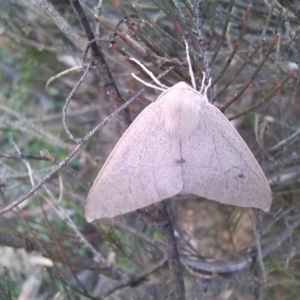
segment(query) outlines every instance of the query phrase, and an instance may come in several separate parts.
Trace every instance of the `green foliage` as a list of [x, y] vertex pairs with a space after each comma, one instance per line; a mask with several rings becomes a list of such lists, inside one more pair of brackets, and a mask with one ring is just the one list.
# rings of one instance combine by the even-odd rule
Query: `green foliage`
[[0, 296], [1, 300], [12, 300], [19, 295], [21, 286], [20, 284], [14, 284], [12, 283], [7, 270], [5, 266], [2, 266], [2, 269], [0, 273]]
[[[128, 98], [125, 90], [138, 90], [137, 84], [131, 77], [135, 65], [129, 65], [128, 56], [132, 55], [142, 61], [157, 76], [170, 66], [175, 67], [163, 80], [169, 83], [190, 79], [185, 65], [186, 57], [180, 30], [190, 41], [193, 67], [199, 84], [204, 70], [214, 79], [218, 78], [209, 92], [217, 107], [221, 108], [239, 92], [244, 91], [224, 112], [231, 116], [247, 106], [243, 102], [254, 103], [270, 101], [258, 112], [268, 123], [263, 137], [266, 147], [263, 151], [254, 139], [255, 114], [251, 110], [242, 118], [238, 130], [242, 129], [247, 143], [252, 145], [269, 178], [276, 176], [284, 178], [293, 174], [288, 167], [298, 167], [300, 149], [298, 136], [275, 152], [269, 152], [268, 147], [284, 140], [299, 128], [298, 82], [290, 80], [281, 87], [279, 98], [263, 99], [275, 86], [280, 87], [282, 78], [288, 73], [283, 64], [289, 59], [298, 63], [296, 52], [299, 30], [296, 26], [280, 31], [289, 15], [277, 2], [265, 1], [254, 1], [246, 31], [241, 33], [241, 27], [246, 21], [246, 4], [229, 1], [233, 8], [223, 1], [200, 1], [197, 14], [192, 15], [191, 6], [198, 1], [178, 1], [183, 15], [176, 9], [175, 1], [139, 1], [133, 9], [131, 1], [116, 1], [104, 0], [102, 16], [106, 23], [95, 23], [94, 12], [88, 1], [80, 1], [93, 29], [100, 26], [102, 38], [111, 37], [120, 21], [125, 19], [118, 28], [119, 36], [114, 37], [115, 43], [111, 46], [103, 42], [99, 42], [124, 101]], [[61, 162], [77, 144], [69, 139], [63, 126], [62, 111], [67, 95], [77, 82], [80, 75], [72, 73], [56, 78], [45, 92], [46, 81], [71, 66], [69, 59], [76, 59], [79, 66], [83, 55], [70, 41], [72, 33], [63, 34], [42, 9], [36, 10], [24, 0], [21, 6], [17, 1], [3, 1], [0, 11], [1, 38], [0, 57], [0, 104], [8, 109], [0, 109], [0, 152], [16, 153], [14, 142], [23, 154], [37, 154], [45, 148]], [[81, 256], [82, 260], [94, 258], [91, 249], [81, 242], [74, 228], [105, 257], [112, 251], [116, 260], [102, 268], [117, 268], [135, 275], [157, 261], [158, 255], [149, 244], [128, 230], [101, 221], [89, 226], [84, 219], [84, 203], [89, 187], [62, 169], [43, 184], [45, 189], [41, 188], [28, 198], [25, 206], [0, 219], [0, 224], [5, 231], [19, 236], [32, 238], [46, 248], [55, 247], [54, 236], [58, 239], [61, 247], [50, 260], [61, 259], [61, 249], [66, 252], [71, 250]], [[187, 207], [178, 200], [178, 213], [174, 217], [178, 225], [180, 246], [185, 255], [190, 249], [185, 241], [191, 241], [193, 257], [209, 256], [215, 260], [227, 262], [231, 259], [243, 258], [244, 253], [234, 248], [228, 240], [236, 238], [233, 234], [239, 227], [229, 215], [224, 206], [208, 203], [206, 207]], [[79, 90], [72, 97], [67, 113], [66, 124], [74, 136], [83, 136], [113, 111], [109, 97], [105, 93], [105, 76], [100, 78], [93, 67]], [[285, 267], [286, 255], [292, 246], [297, 244], [296, 233], [292, 229], [287, 236], [291, 243], [283, 243], [277, 253], [263, 258], [271, 284], [263, 288], [265, 299], [296, 299], [299, 294], [298, 257], [291, 258], [289, 266]], [[43, 160], [38, 161], [28, 160], [29, 169], [20, 158], [10, 159], [0, 158], [1, 185], [5, 180], [6, 186], [1, 186], [1, 208], [11, 203], [32, 189], [32, 183], [28, 174], [32, 173], [36, 185], [54, 164]], [[268, 228], [268, 245], [298, 216], [299, 188], [299, 174], [288, 182], [276, 183], [274, 197], [274, 208], [263, 220], [262, 229]], [[99, 155], [103, 163], [120, 131], [115, 119], [99, 133], [93, 136], [68, 163], [75, 171], [92, 181], [92, 176], [99, 167]], [[58, 290], [71, 299], [71, 289], [78, 287], [69, 268], [72, 264], [59, 263], [61, 269], [49, 268], [50, 277], [41, 272], [42, 287], [37, 297], [42, 300], [51, 297]], [[117, 220], [156, 242], [165, 243], [158, 229], [141, 222], [135, 215], [128, 215]], [[12, 280], [4, 267], [0, 277], [0, 300], [17, 299], [22, 288], [23, 280]], [[49, 1], [57, 6], [60, 14], [83, 42], [86, 38], [69, 1]], [[130, 107], [132, 115], [137, 115], [146, 104], [137, 101]], [[242, 275], [247, 279], [235, 281], [235, 285], [247, 285], [253, 279], [250, 271]], [[295, 12], [293, 1], [279, 1], [288, 10]], [[273, 48], [269, 46], [279, 30], [282, 37]], [[58, 207], [71, 217], [71, 226], [58, 211]], [[99, 108], [84, 112], [92, 104], [97, 104]], [[60, 146], [51, 141], [52, 136], [64, 144]], [[222, 276], [214, 273], [206, 283]], [[152, 91], [148, 90], [144, 97], [153, 97]], [[199, 17], [199, 27], [195, 30], [194, 22]], [[41, 211], [41, 201], [47, 217], [48, 222]], [[257, 46], [262, 37], [266, 38], [264, 44]], [[214, 54], [216, 58], [213, 64], [209, 64]], [[51, 292], [43, 291], [46, 286], [51, 288]], [[74, 272], [81, 275], [81, 270], [76, 268]], [[93, 273], [94, 278], [99, 275], [101, 271]], [[158, 268], [152, 277], [160, 273]], [[250, 81], [249, 89], [243, 90]], [[141, 68], [134, 71], [142, 74]], [[248, 250], [254, 251], [248, 243]], [[223, 30], [227, 21], [228, 29]]]

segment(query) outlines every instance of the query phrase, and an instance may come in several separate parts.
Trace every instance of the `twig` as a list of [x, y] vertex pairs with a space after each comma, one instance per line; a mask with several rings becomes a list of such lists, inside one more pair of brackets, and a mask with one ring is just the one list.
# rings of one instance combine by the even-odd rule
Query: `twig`
[[38, 160], [42, 160], [49, 161], [49, 159], [48, 158], [41, 155], [28, 155], [20, 153], [5, 153], [1, 151], [0, 152], [0, 157], [1, 157], [9, 159], [25, 159]]
[[169, 267], [171, 275], [171, 280], [173, 287], [173, 294], [174, 292], [173, 299], [176, 300], [185, 300], [185, 292], [183, 276], [181, 264], [174, 234], [174, 230], [172, 225], [171, 220], [167, 212], [166, 206], [164, 202], [163, 202], [158, 205], [161, 207], [162, 212], [165, 216], [164, 215], [164, 220], [159, 226], [166, 244], [166, 248], [167, 252]]
[[[133, 277], [133, 275], [115, 268], [106, 266], [102, 263], [89, 258], [87, 256], [83, 256], [79, 255], [73, 251], [67, 246], [64, 250], [65, 256], [69, 263], [75, 268], [80, 269], [84, 269], [93, 270], [98, 272], [110, 278], [117, 280], [128, 280]], [[26, 249], [31, 251], [35, 251], [39, 252], [55, 261], [59, 262], [63, 261], [62, 257], [58, 254], [57, 248], [47, 243], [42, 247], [47, 250], [46, 254], [41, 248], [38, 243], [35, 239], [26, 237], [18, 234], [19, 235], [8, 232], [0, 231], [0, 245], [4, 245], [9, 247]]]
[[[233, 120], [254, 110], [263, 104], [273, 96], [278, 90], [282, 88], [282, 86], [297, 72], [295, 71], [297, 70], [293, 69], [278, 83], [276, 85], [267, 95], [258, 101], [253, 105], [245, 110], [227, 119], [231, 120], [229, 121]], [[221, 111], [223, 111], [222, 109], [224, 108], [226, 109], [230, 104], [229, 105], [230, 100], [226, 105], [221, 108]]]
[[[215, 273], [227, 273], [236, 272], [245, 269], [249, 264], [253, 262], [252, 251], [247, 251], [247, 254], [245, 255], [239, 260], [235, 262], [218, 262], [214, 263], [210, 262], [202, 261], [200, 259], [182, 258], [182, 262], [195, 272], [206, 273], [204, 272]], [[289, 228], [284, 230], [280, 233], [274, 236], [274, 237], [266, 246], [262, 247], [262, 257], [265, 257], [273, 252], [279, 248], [286, 239], [290, 238], [291, 233], [300, 226], [300, 217], [298, 219], [291, 223]]]
[[[88, 42], [85, 50], [84, 53], [82, 61], [82, 65], [84, 65], [88, 52], [88, 51], [93, 43], [98, 41], [103, 42], [107, 42], [114, 43], [114, 40], [110, 39], [100, 38], [97, 37]], [[98, 24], [101, 24], [99, 21]]]
[[250, 54], [244, 61], [240, 67], [235, 73], [229, 81], [224, 85], [222, 89], [220, 89], [214, 99], [215, 102], [227, 89], [237, 77], [245, 67], [246, 65], [250, 64], [250, 63], [252, 59], [260, 48], [261, 48], [265, 40], [266, 39], [261, 39], [258, 43], [257, 45]]
[[[76, 178], [81, 181], [85, 184], [89, 186], [90, 186], [93, 184], [75, 170], [73, 168], [66, 164], [63, 168], [64, 168], [64, 170]], [[59, 164], [60, 160], [59, 160], [47, 150], [41, 150], [40, 153], [42, 157], [54, 164]]]
[[58, 165], [49, 173], [45, 176], [36, 184], [34, 188], [33, 188], [23, 196], [19, 198], [9, 205], [0, 210], [0, 215], [1, 215], [11, 210], [32, 195], [49, 179], [60, 169], [78, 152], [85, 142], [87, 142], [93, 135], [113, 118], [116, 116], [124, 109], [129, 105], [141, 94], [146, 90], [143, 88], [115, 111], [114, 113], [107, 117], [99, 124], [92, 129], [88, 134], [83, 137], [80, 141]]
[[[100, 16], [101, 14], [102, 7], [103, 1], [104, 0], [99, 0], [97, 7], [96, 6], [97, 12], [97, 16]], [[101, 36], [101, 23], [97, 23], [96, 26], [96, 30], [95, 28], [96, 33], [100, 38]]]
[[[93, 61], [105, 84], [106, 92], [115, 95], [122, 102], [124, 102], [116, 86], [101, 49], [100, 45], [95, 42], [90, 45], [92, 53]], [[83, 10], [78, 0], [69, 0], [82, 26], [89, 41], [94, 40], [95, 38], [87, 19]], [[128, 109], [126, 107], [119, 113], [119, 120], [121, 125], [124, 130], [131, 124], [130, 114]], [[113, 105], [114, 109], [118, 109], [119, 105], [118, 101], [113, 101]]]
[[217, 83], [224, 74], [231, 63], [242, 41], [242, 39], [244, 35], [247, 23], [251, 9], [251, 7], [249, 4], [246, 10], [244, 19], [243, 19], [239, 35], [236, 42], [235, 41], [235, 45], [230, 55], [225, 64], [220, 72], [218, 76], [215, 77], [212, 83], [212, 87]]
[[122, 281], [117, 283], [117, 284], [106, 291], [105, 294], [102, 295], [101, 299], [105, 298], [116, 291], [126, 286], [134, 284], [136, 282], [137, 282], [153, 273], [163, 267], [167, 263], [167, 259], [165, 257], [158, 262], [152, 265], [144, 270], [139, 272], [134, 278], [125, 280]]
[[233, 97], [226, 103], [222, 106], [220, 110], [223, 112], [233, 103], [240, 97], [253, 81], [258, 74], [261, 69], [264, 65], [272, 50], [278, 41], [279, 36], [278, 34], [274, 36], [271, 43], [270, 43], [269, 47], [253, 73], [249, 79], [244, 83], [244, 85], [237, 94]]
[[[33, 194], [49, 179], [60, 169], [78, 152], [85, 142], [86, 142], [99, 130], [106, 124], [109, 122], [123, 110], [126, 108], [148, 88], [144, 87], [116, 110], [109, 116], [107, 117], [100, 123], [96, 126], [87, 134], [83, 137], [80, 141], [58, 165], [50, 172], [45, 176], [36, 184], [34, 188], [33, 188], [23, 196], [19, 198], [9, 205], [0, 210], [0, 215], [1, 215], [11, 210]], [[165, 75], [175, 67], [172, 66], [158, 76], [156, 77], [159, 79]]]
[[65, 132], [69, 137], [70, 139], [76, 143], [80, 142], [80, 139], [75, 139], [70, 131], [67, 126], [66, 121], [66, 112], [71, 99], [75, 92], [79, 87], [86, 77], [89, 71], [92, 64], [92, 60], [86, 67], [84, 71], [84, 72], [79, 80], [75, 85], [70, 93], [66, 99], [63, 109], [62, 120]]
[[108, 222], [108, 223], [118, 227], [130, 233], [140, 239], [151, 245], [157, 249], [161, 252], [164, 249], [163, 244], [153, 240], [143, 233], [121, 222], [116, 218], [111, 218], [104, 221]]
[[58, 78], [59, 78], [67, 74], [69, 74], [75, 71], [79, 71], [83, 69], [85, 67], [83, 66], [75, 66], [77, 67], [73, 67], [63, 71], [59, 73], [54, 76], [51, 77], [46, 83], [45, 90], [48, 90], [50, 83]]
[[[51, 161], [53, 164], [58, 164], [59, 160], [52, 155], [48, 150], [41, 150], [39, 155], [28, 155], [20, 153], [5, 153], [1, 151], [0, 152], [0, 158], [13, 159], [20, 159], [37, 160]], [[73, 168], [66, 164], [66, 165], [63, 166], [64, 170], [72, 175], [76, 178], [83, 182], [85, 184], [89, 186], [91, 185], [91, 182], [89, 181], [73, 169]]]
[[[85, 51], [86, 47], [86, 39], [84, 39], [74, 30], [70, 26], [60, 14], [53, 6], [48, 0], [38, 0], [39, 4], [42, 9], [48, 14], [53, 21], [66, 36], [83, 52]], [[117, 98], [122, 99], [115, 84], [100, 47], [95, 41], [91, 46], [93, 59], [95, 65], [103, 80], [105, 84], [105, 88], [107, 93], [115, 94]], [[86, 32], [89, 41], [93, 40], [94, 36], [85, 16], [83, 11], [78, 1], [70, 1], [80, 21]], [[125, 109], [119, 114], [119, 119], [123, 128], [126, 129], [131, 123], [129, 109]], [[113, 103], [115, 110], [119, 107], [118, 103], [115, 100]]]
[[225, 20], [225, 24], [224, 24], [222, 33], [220, 37], [217, 45], [215, 48], [215, 50], [212, 58], [210, 62], [209, 61], [209, 66], [210, 68], [218, 55], [220, 49], [223, 43], [225, 35], [226, 35], [227, 30], [229, 22], [231, 15], [232, 10], [234, 2], [234, 0], [230, 0], [228, 7], [228, 9]]
[[165, 242], [165, 245], [167, 254], [171, 280], [173, 292], [172, 299], [177, 300], [185, 300], [185, 291], [182, 270], [180, 260], [173, 228], [170, 218], [167, 211], [166, 205], [164, 201], [161, 202], [156, 204], [149, 207], [138, 210], [138, 211], [146, 220], [155, 224], [159, 227]]
[[254, 275], [253, 288], [254, 298], [258, 300], [259, 300], [260, 296], [260, 284], [259, 282], [262, 277], [264, 283], [266, 285], [267, 281], [266, 273], [263, 261], [261, 246], [260, 239], [261, 241], [261, 234], [260, 221], [259, 217], [260, 213], [259, 210], [255, 209], [250, 209], [250, 217], [252, 220], [253, 229], [254, 233], [256, 248], [255, 254], [254, 257]]
[[286, 138], [280, 141], [280, 142], [268, 149], [266, 150], [270, 152], [280, 149], [280, 148], [288, 143], [289, 143], [296, 139], [300, 134], [300, 127], [298, 130]]
[[103, 263], [105, 262], [105, 258], [104, 257], [100, 252], [96, 250], [94, 246], [89, 243], [77, 227], [75, 223], [74, 223], [72, 219], [66, 211], [60, 204], [59, 206], [59, 201], [53, 196], [52, 192], [48, 189], [46, 185], [43, 185], [42, 187], [50, 197], [52, 202], [52, 204], [54, 204], [56, 208], [58, 213], [65, 222], [66, 220], [66, 224], [71, 228], [78, 238], [81, 244], [83, 245], [92, 252], [96, 261], [99, 261]]
[[66, 35], [68, 39], [76, 45], [82, 52], [85, 50], [86, 46], [86, 39], [82, 38], [83, 37], [78, 34], [77, 30], [73, 29], [68, 23], [60, 14], [52, 4], [47, 0], [36, 0], [36, 1], [39, 5], [39, 6], [52, 20], [57, 27]]
[[[5, 113], [4, 117], [0, 119], [0, 127], [6, 126], [17, 130], [21, 132], [24, 132], [48, 143], [62, 148], [68, 150], [72, 148], [72, 145], [64, 142], [59, 137], [55, 136], [49, 132], [46, 131], [42, 128], [33, 124], [27, 119], [14, 110], [4, 103], [0, 97], [0, 111], [4, 111]], [[13, 121], [12, 121], [8, 116], [11, 117], [18, 119]]]

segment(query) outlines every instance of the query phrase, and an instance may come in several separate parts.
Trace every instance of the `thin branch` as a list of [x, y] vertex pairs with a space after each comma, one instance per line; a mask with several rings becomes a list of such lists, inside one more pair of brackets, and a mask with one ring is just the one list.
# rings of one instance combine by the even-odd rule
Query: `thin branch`
[[[87, 134], [83, 137], [80, 141], [68, 154], [56, 167], [39, 181], [32, 189], [23, 196], [19, 198], [9, 205], [0, 210], [0, 215], [1, 215], [11, 210], [32, 195], [48, 180], [70, 160], [91, 137], [106, 124], [109, 122], [123, 110], [129, 106], [133, 101], [146, 91], [147, 87], [145, 87], [138, 92], [122, 105], [109, 116], [107, 117], [100, 123], [96, 126]], [[157, 77], [159, 79], [167, 74], [171, 70], [175, 67], [172, 66], [165, 71]]]
[[85, 79], [89, 71], [92, 64], [92, 60], [86, 67], [81, 77], [75, 85], [70, 93], [66, 99], [63, 109], [62, 120], [65, 132], [71, 140], [77, 143], [81, 140], [79, 139], [75, 139], [70, 131], [67, 126], [66, 121], [66, 112], [69, 104], [74, 94], [81, 84]]
[[[214, 273], [226, 273], [237, 272], [242, 270], [246, 268], [254, 261], [252, 256], [253, 252], [248, 250], [246, 254], [239, 260], [234, 262], [218, 262], [214, 263], [205, 261], [201, 261], [199, 258], [195, 259], [187, 258], [182, 258], [182, 262], [189, 268], [196, 272], [200, 272], [201, 273], [205, 272]], [[290, 238], [292, 232], [300, 226], [300, 220], [299, 217], [297, 221], [291, 222], [290, 227], [284, 230], [280, 233], [274, 236], [272, 240], [268, 242], [266, 246], [262, 247], [262, 257], [265, 257], [273, 252], [279, 248], [283, 244], [286, 239]]]
[[[54, 7], [48, 0], [36, 0], [41, 8], [45, 11], [60, 30], [84, 53], [87, 45], [87, 41], [77, 34]], [[103, 80], [105, 84], [105, 88], [107, 93], [111, 93], [117, 96], [117, 98], [121, 99], [119, 92], [115, 84], [100, 47], [95, 41], [91, 46], [93, 59], [95, 65]], [[78, 1], [71, 1], [73, 7], [80, 20], [82, 25], [84, 28], [87, 35], [89, 41], [93, 40], [94, 36], [89, 25], [82, 9]], [[131, 122], [130, 118], [130, 114], [128, 109], [124, 109], [120, 114], [119, 119], [124, 130], [129, 126]], [[119, 106], [115, 100], [113, 103], [115, 110]]]
[[9, 205], [0, 210], [0, 215], [1, 215], [11, 210], [32, 195], [48, 180], [60, 169], [78, 152], [85, 142], [87, 142], [93, 135], [113, 118], [118, 115], [121, 111], [131, 104], [137, 97], [145, 91], [145, 87], [137, 93], [132, 97], [125, 103], [116, 110], [116, 111], [106, 118], [92, 130], [80, 140], [80, 141], [58, 165], [54, 167], [52, 171], [45, 176], [36, 184], [34, 188], [33, 188], [23, 196], [19, 198]]
[[180, 260], [175, 237], [174, 234], [174, 230], [164, 201], [160, 202], [155, 205], [138, 210], [139, 213], [149, 222], [156, 224], [159, 228], [164, 239], [165, 243], [166, 250], [166, 254], [168, 258], [168, 262], [173, 292], [172, 299], [177, 300], [185, 300], [185, 292], [183, 276]]
[[[67, 164], [63, 166], [64, 170], [82, 182], [87, 185], [90, 186], [93, 184], [78, 172]], [[47, 150], [41, 150], [40, 153], [45, 159], [56, 165], [60, 163], [60, 160], [57, 158]]]
[[[282, 88], [285, 83], [297, 72], [295, 71], [297, 70], [293, 69], [278, 83], [276, 85], [267, 95], [255, 103], [255, 104], [241, 112], [227, 119], [231, 121], [256, 109], [259, 107], [271, 98], [278, 90]], [[224, 107], [225, 109], [230, 105], [229, 103], [230, 101], [221, 108], [221, 112]]]
[[[28, 155], [20, 153], [5, 153], [1, 151], [0, 152], [0, 158], [13, 159], [19, 159], [38, 160], [42, 160], [51, 162], [54, 164], [58, 164], [59, 160], [55, 157], [47, 150], [41, 150], [39, 155]], [[81, 181], [85, 184], [89, 186], [91, 185], [91, 182], [86, 179], [70, 166], [66, 164], [66, 165], [63, 166], [64, 170], [72, 175], [76, 178]]]
[[166, 265], [167, 261], [167, 260], [165, 257], [158, 262], [154, 264], [153, 263], [150, 267], [146, 268], [138, 273], [135, 278], [124, 280], [117, 283], [117, 284], [110, 288], [103, 294], [101, 299], [105, 298], [116, 291], [120, 289], [129, 285], [131, 285], [150, 275], [160, 269]]
[[63, 71], [59, 73], [54, 76], [53, 76], [46, 82], [45, 89], [47, 91], [49, 87], [50, 84], [55, 80], [63, 76], [71, 73], [75, 71], [79, 72], [80, 71], [85, 68], [83, 67], [85, 66], [75, 66], [77, 67], [73, 67]]
[[49, 159], [48, 158], [41, 155], [28, 155], [20, 153], [5, 153], [1, 151], [0, 152], [0, 157], [10, 159], [21, 159], [38, 160], [42, 160], [49, 161]]
[[277, 35], [274, 36], [265, 54], [259, 63], [255, 70], [251, 76], [244, 84], [244, 85], [234, 97], [233, 97], [226, 103], [222, 106], [220, 110], [223, 112], [241, 96], [253, 81], [255, 78], [259, 73], [261, 69], [264, 65], [266, 61], [277, 42], [279, 37], [278, 33]]
[[[119, 92], [116, 86], [101, 49], [100, 45], [95, 42], [90, 45], [91, 48], [93, 60], [94, 63], [105, 84], [106, 92], [115, 95], [121, 103], [125, 101], [123, 101]], [[78, 0], [69, 0], [84, 30], [89, 41], [94, 40], [95, 38], [84, 12]], [[121, 125], [124, 130], [131, 124], [130, 113], [128, 109], [124, 108], [119, 115], [119, 120]], [[119, 106], [119, 101], [113, 101], [113, 106], [116, 110]]]

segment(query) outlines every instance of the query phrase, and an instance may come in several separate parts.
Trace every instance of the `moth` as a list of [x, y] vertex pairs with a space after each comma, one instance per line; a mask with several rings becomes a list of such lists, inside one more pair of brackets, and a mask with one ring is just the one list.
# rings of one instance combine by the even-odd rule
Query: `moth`
[[154, 203], [174, 196], [178, 194], [192, 194], [222, 203], [244, 207], [253, 207], [268, 211], [272, 201], [272, 196], [269, 184], [262, 170], [243, 139], [224, 115], [213, 105], [208, 102], [207, 93], [208, 88], [203, 81], [200, 92], [184, 82], [180, 82], [171, 87], [164, 90], [155, 102], [146, 107], [138, 116], [123, 135], [107, 159], [96, 179], [88, 195], [85, 207], [85, 215], [88, 222], [105, 217], [112, 217], [142, 208]]

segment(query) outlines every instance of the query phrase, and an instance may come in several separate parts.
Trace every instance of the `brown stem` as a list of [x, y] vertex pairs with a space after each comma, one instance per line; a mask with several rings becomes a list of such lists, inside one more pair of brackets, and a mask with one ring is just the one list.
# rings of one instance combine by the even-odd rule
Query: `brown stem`
[[163, 238], [165, 242], [166, 251], [170, 273], [171, 281], [173, 292], [172, 299], [177, 300], [185, 300], [185, 292], [184, 283], [181, 265], [175, 237], [173, 227], [164, 201], [163, 201], [155, 205], [139, 210], [139, 211], [146, 220], [156, 224], [159, 228], [162, 234]]

